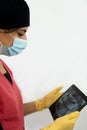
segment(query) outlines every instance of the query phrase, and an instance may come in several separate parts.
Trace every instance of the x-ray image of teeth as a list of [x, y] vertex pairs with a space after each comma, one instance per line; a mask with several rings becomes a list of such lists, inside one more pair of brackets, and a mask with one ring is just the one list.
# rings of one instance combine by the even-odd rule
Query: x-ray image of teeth
[[55, 120], [58, 116], [59, 117], [72, 112], [78, 110], [80, 110], [82, 106], [85, 106], [83, 105], [87, 103], [86, 102], [74, 89], [70, 88], [68, 92], [66, 93], [56, 102], [54, 106], [53, 113], [52, 113]]

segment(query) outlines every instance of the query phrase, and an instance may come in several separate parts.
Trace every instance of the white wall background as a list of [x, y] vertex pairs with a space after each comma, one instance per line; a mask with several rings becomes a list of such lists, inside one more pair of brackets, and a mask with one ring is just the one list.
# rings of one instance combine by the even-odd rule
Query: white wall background
[[[23, 53], [15, 57], [10, 57], [2, 56], [2, 58], [9, 66], [12, 70], [17, 83], [18, 83], [21, 90], [24, 102], [31, 101], [32, 101], [39, 98], [43, 96], [58, 86], [62, 85], [64, 86], [63, 91], [67, 89], [70, 85], [75, 84], [87, 95], [87, 40], [87, 1], [85, 0], [36, 0], [29, 1], [27, 0], [28, 3], [30, 7], [31, 15], [31, 26], [27, 34], [29, 41], [28, 47], [26, 49]], [[25, 124], [26, 130], [38, 130], [48, 124], [52, 122], [52, 118], [48, 110], [43, 110], [45, 111], [35, 113], [25, 117]], [[81, 117], [81, 121], [78, 121], [77, 125], [75, 130], [79, 129], [80, 130], [87, 130], [87, 126], [83, 125], [86, 120], [82, 117], [87, 115], [86, 108], [82, 113], [80, 119]], [[80, 129], [78, 124], [79, 124], [81, 125]]]

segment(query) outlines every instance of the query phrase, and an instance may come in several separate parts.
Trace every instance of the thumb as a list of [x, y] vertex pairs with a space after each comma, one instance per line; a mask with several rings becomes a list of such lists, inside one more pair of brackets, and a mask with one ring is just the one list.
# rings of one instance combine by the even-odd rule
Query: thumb
[[80, 112], [78, 111], [74, 111], [76, 112], [73, 112], [69, 114], [66, 115], [68, 119], [74, 121], [75, 122], [79, 116], [80, 114]]

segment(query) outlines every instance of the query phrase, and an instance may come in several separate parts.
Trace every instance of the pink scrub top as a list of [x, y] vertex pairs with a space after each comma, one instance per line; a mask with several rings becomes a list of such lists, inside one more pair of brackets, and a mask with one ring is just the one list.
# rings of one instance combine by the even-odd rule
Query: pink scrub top
[[0, 63], [1, 61], [3, 65], [9, 74], [11, 78], [12, 82], [12, 85], [9, 81], [1, 72], [0, 75], [0, 123], [3, 129], [4, 130], [24, 130], [24, 114], [23, 103], [20, 91], [18, 87], [13, 78], [12, 72], [11, 71], [4, 62], [0, 59]]

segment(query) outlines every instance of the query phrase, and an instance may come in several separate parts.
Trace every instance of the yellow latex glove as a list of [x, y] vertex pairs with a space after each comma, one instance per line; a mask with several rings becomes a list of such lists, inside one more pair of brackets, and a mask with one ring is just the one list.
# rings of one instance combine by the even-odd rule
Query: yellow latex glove
[[41, 129], [42, 130], [73, 130], [75, 123], [79, 116], [79, 112], [77, 111], [75, 112], [74, 112], [70, 114], [63, 116], [57, 119], [51, 124], [46, 127]]
[[61, 86], [57, 88], [56, 89], [49, 93], [43, 98], [35, 101], [35, 106], [37, 111], [44, 110], [42, 109], [49, 108], [63, 93], [64, 92], [58, 92], [64, 87], [62, 86]]

